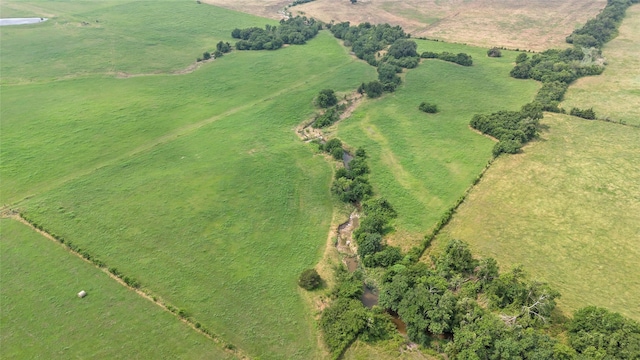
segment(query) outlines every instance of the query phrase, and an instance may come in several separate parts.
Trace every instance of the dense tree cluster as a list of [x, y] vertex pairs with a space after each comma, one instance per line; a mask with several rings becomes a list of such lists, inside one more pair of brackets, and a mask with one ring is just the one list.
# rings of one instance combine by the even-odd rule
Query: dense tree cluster
[[342, 142], [338, 138], [334, 138], [324, 143], [319, 145], [319, 149], [333, 156], [337, 160], [341, 160], [343, 157], [344, 151], [342, 147]]
[[333, 89], [324, 89], [319, 92], [316, 101], [318, 105], [319, 106], [323, 108], [328, 108], [337, 104], [338, 100]]
[[575, 350], [585, 358], [594, 359], [640, 359], [640, 323], [624, 317], [617, 313], [611, 312], [603, 308], [591, 306], [576, 311], [568, 326], [570, 343]]
[[340, 106], [335, 106], [328, 109], [323, 113], [317, 116], [314, 121], [312, 125], [315, 128], [323, 128], [331, 125], [340, 119]]
[[529, 58], [526, 55], [518, 58], [516, 66], [511, 71], [511, 76], [515, 78], [525, 79], [529, 78], [544, 82], [560, 81], [561, 82], [569, 83], [583, 76], [596, 75], [602, 73], [603, 67], [596, 65], [584, 65], [582, 61], [585, 59], [585, 53], [579, 48], [574, 47], [562, 50], [552, 49], [536, 54]]
[[258, 27], [254, 27], [242, 29], [235, 28], [231, 34], [233, 38], [240, 39], [236, 44], [236, 50], [275, 50], [280, 48], [285, 44], [304, 44], [308, 40], [316, 36], [318, 32], [322, 27], [321, 23], [312, 18], [296, 16], [285, 20], [281, 20], [279, 26], [266, 25], [264, 29]]
[[421, 53], [421, 58], [433, 59], [437, 59], [458, 64], [464, 66], [472, 66], [473, 62], [472, 57], [465, 53], [461, 53], [455, 54], [448, 52], [437, 53], [428, 51]]
[[336, 38], [344, 40], [344, 45], [350, 47], [357, 57], [366, 61], [373, 66], [377, 66], [379, 61], [375, 58], [377, 53], [398, 40], [405, 39], [409, 37], [400, 26], [393, 27], [388, 24], [373, 25], [367, 22], [351, 27], [349, 21], [331, 25], [330, 30]]
[[363, 293], [363, 282], [362, 273], [358, 272], [350, 274], [343, 268], [338, 268], [336, 277], [337, 283], [331, 294], [333, 300], [330, 306], [323, 311], [320, 320], [320, 327], [323, 332], [323, 339], [332, 353], [334, 359], [339, 358], [352, 342], [359, 338], [364, 341], [370, 342], [380, 340], [388, 339], [395, 330], [390, 317], [382, 308], [366, 309], [360, 300]]
[[569, 84], [564, 82], [558, 81], [552, 81], [550, 82], [545, 82], [540, 89], [536, 95], [535, 101], [541, 104], [543, 111], [562, 112], [559, 107], [559, 103], [563, 100], [563, 97], [568, 88]]
[[524, 144], [532, 139], [536, 136], [539, 120], [543, 118], [542, 107], [538, 102], [533, 102], [522, 107], [520, 111], [501, 111], [488, 115], [476, 114], [472, 119], [470, 125], [475, 129], [483, 133], [494, 137], [499, 140], [493, 150], [494, 156], [504, 153], [517, 153]]
[[399, 248], [385, 245], [383, 241], [383, 237], [389, 230], [389, 222], [398, 215], [389, 202], [385, 199], [381, 198], [373, 198], [363, 203], [363, 215], [360, 220], [360, 226], [354, 231], [353, 236], [358, 246], [358, 254], [363, 265], [367, 267], [389, 267], [402, 260], [403, 256]]
[[334, 180], [331, 187], [332, 193], [336, 195], [341, 201], [353, 203], [361, 201], [369, 197], [373, 194], [373, 189], [368, 180], [368, 175], [370, 170], [366, 162], [367, 155], [363, 149], [358, 149], [354, 157], [349, 164], [348, 167], [340, 168], [336, 171]]
[[617, 29], [625, 15], [626, 9], [634, 3], [638, 3], [640, 0], [608, 0], [607, 5], [600, 14], [597, 15], [596, 18], [590, 20], [582, 27], [573, 31], [573, 33], [566, 38], [566, 42], [583, 47], [600, 47], [617, 35]]
[[[344, 40], [345, 46], [350, 46], [357, 57], [366, 61], [371, 65], [378, 67], [378, 80], [362, 84], [358, 90], [361, 94], [365, 94], [369, 97], [373, 98], [381, 96], [385, 92], [393, 92], [401, 82], [401, 78], [397, 74], [402, 72], [402, 68], [415, 68], [419, 63], [419, 57], [417, 53], [417, 45], [414, 41], [407, 39], [410, 37], [398, 26], [392, 28], [389, 24], [375, 25], [365, 23], [355, 26], [350, 26], [349, 22], [332, 25], [330, 29], [335, 37]], [[380, 51], [387, 49], [386, 54], [381, 56]]]

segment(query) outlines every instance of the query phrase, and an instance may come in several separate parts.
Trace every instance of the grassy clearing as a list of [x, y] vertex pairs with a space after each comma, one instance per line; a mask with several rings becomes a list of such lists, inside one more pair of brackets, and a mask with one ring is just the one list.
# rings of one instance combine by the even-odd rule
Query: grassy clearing
[[603, 52], [608, 64], [604, 73], [599, 76], [580, 79], [569, 88], [562, 106], [568, 109], [572, 107], [587, 108], [593, 107], [598, 117], [607, 117], [615, 121], [623, 121], [629, 124], [640, 125], [640, 5], [634, 5], [627, 10], [626, 16], [619, 30], [619, 35], [604, 46]]
[[205, 51], [215, 50], [215, 44], [220, 40], [231, 41], [230, 31], [236, 27], [242, 28], [276, 22], [190, 1], [150, 1], [33, 2], [3, 2], [2, 10], [8, 9], [11, 16], [39, 16], [50, 17], [49, 21], [35, 25], [21, 26], [5, 26], [0, 28], [2, 59], [0, 66], [1, 84], [48, 81], [48, 80], [97, 74], [118, 75], [164, 73], [184, 69]]
[[[532, 81], [521, 81], [510, 78], [508, 74], [517, 53], [505, 51], [503, 58], [487, 58], [485, 49], [427, 41], [419, 41], [419, 51], [434, 51], [467, 52], [473, 56], [475, 66], [465, 67], [437, 60], [424, 61], [415, 69], [408, 71], [404, 84], [394, 93], [377, 100], [365, 102], [349, 119], [339, 125], [338, 136], [352, 146], [364, 146], [372, 159], [370, 163], [372, 169], [371, 180], [376, 192], [390, 201], [398, 212], [399, 216], [395, 223], [395, 232], [391, 234], [390, 241], [405, 248], [415, 245], [439, 219], [472, 182], [491, 157], [491, 150], [494, 144], [491, 140], [470, 130], [468, 124], [473, 114], [481, 112], [491, 112], [501, 109], [516, 110], [532, 99], [539, 85]], [[418, 106], [423, 101], [437, 104], [440, 112], [434, 115], [419, 111]]]
[[[320, 155], [315, 157], [313, 147], [302, 144], [291, 129], [313, 113], [312, 99], [323, 87], [347, 92], [375, 76], [375, 69], [351, 58], [330, 34], [322, 33], [307, 45], [289, 47], [273, 52], [234, 52], [187, 75], [157, 75], [119, 79], [107, 76], [91, 76], [47, 82], [47, 76], [28, 69], [15, 70], [16, 77], [33, 75], [39, 82], [3, 85], [2, 102], [2, 202], [15, 203], [32, 219], [124, 273], [139, 280], [147, 289], [189, 314], [221, 338], [262, 359], [318, 357], [317, 331], [295, 281], [301, 270], [316, 264], [324, 249], [333, 204], [329, 194], [331, 169]], [[234, 26], [261, 25], [266, 21], [226, 11], [230, 15], [216, 32], [229, 34]], [[189, 15], [210, 7], [196, 7], [195, 2], [191, 11], [173, 13], [182, 28], [178, 33], [192, 32]], [[104, 50], [99, 46], [86, 49], [90, 56], [98, 56]], [[171, 52], [167, 64], [185, 62]], [[98, 15], [111, 16], [113, 8], [105, 6]], [[51, 77], [59, 80], [67, 71], [59, 68]], [[139, 72], [153, 71], [153, 64], [142, 64]], [[154, 38], [154, 31], [140, 33], [140, 39]], [[182, 45], [189, 58], [198, 54], [186, 45]], [[144, 6], [136, 3], [117, 6]], [[210, 37], [212, 45], [220, 38]], [[170, 7], [162, 2], [161, 11]], [[171, 26], [161, 31], [172, 33]], [[102, 72], [98, 66], [90, 71]]]
[[588, 121], [561, 115], [546, 115], [543, 123], [550, 129], [542, 135], [542, 140], [527, 146], [523, 154], [499, 158], [491, 167], [438, 239], [436, 244], [443, 245], [450, 237], [469, 242], [477, 255], [494, 257], [504, 269], [520, 263], [532, 277], [549, 282], [563, 294], [559, 302], [560, 309], [566, 312], [588, 305], [603, 306], [635, 319], [640, 319], [640, 306], [636, 300], [640, 297], [640, 271], [636, 263], [640, 255], [640, 186], [638, 182], [640, 157], [639, 129], [601, 122]]
[[[222, 346], [198, 333], [172, 315], [115, 282], [105, 274], [17, 221], [1, 218], [2, 238], [0, 245], [1, 294], [2, 309], [0, 319], [0, 358], [37, 358], [58, 359], [81, 358], [148, 358], [225, 359], [233, 357], [222, 350]], [[88, 297], [80, 299], [75, 294], [81, 290], [87, 291]]]
[[[401, 26], [416, 37], [421, 36], [440, 39], [451, 42], [466, 43], [485, 47], [500, 46], [541, 51], [549, 48], [566, 46], [565, 37], [577, 27], [598, 14], [606, 5], [606, 0], [573, 0], [563, 1], [533, 0], [525, 2], [517, 2], [506, 0], [448, 1], [434, 0], [399, 0], [373, 1], [362, 0], [353, 5], [348, 1], [317, 0], [289, 9], [295, 14], [301, 12], [328, 22], [332, 20], [340, 21], [382, 23], [388, 23]], [[230, 0], [211, 0], [222, 6]]]

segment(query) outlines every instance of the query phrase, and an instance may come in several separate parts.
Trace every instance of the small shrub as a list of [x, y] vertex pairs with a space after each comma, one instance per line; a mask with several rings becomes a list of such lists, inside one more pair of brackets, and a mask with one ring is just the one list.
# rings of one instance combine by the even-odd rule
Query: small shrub
[[425, 102], [422, 102], [419, 106], [419, 110], [420, 110], [427, 113], [437, 113], [438, 111], [437, 105]]
[[580, 117], [585, 119], [592, 120], [596, 119], [596, 115], [593, 109], [593, 108], [586, 109], [582, 109], [576, 108], [575, 107], [571, 109], [570, 114], [570, 115]]
[[321, 90], [317, 98], [317, 103], [320, 107], [324, 108], [328, 108], [337, 104], [338, 100], [333, 89], [325, 89]]
[[305, 269], [300, 275], [298, 281], [298, 285], [304, 289], [310, 291], [318, 288], [321, 286], [322, 280], [320, 276], [315, 269]]
[[204, 52], [203, 55], [203, 60], [207, 60], [211, 59], [211, 53], [207, 51], [208, 52]]
[[487, 55], [490, 57], [502, 57], [502, 55], [500, 49], [496, 47], [493, 47], [487, 51]]

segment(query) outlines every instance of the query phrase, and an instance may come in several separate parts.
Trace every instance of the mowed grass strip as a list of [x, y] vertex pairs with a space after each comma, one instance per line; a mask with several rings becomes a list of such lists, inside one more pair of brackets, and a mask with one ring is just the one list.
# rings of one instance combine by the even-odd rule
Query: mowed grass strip
[[[314, 156], [314, 146], [302, 144], [294, 132], [294, 127], [313, 113], [312, 99], [324, 87], [346, 92], [375, 77], [374, 68], [351, 58], [329, 34], [324, 33], [304, 46], [294, 46], [273, 52], [244, 52], [234, 55], [239, 59], [246, 56], [252, 60], [238, 60], [232, 73], [216, 72], [217, 77], [200, 78], [192, 74], [184, 87], [193, 86], [195, 95], [201, 83], [224, 83], [228, 76], [244, 72], [244, 87], [249, 94], [259, 87], [272, 90], [264, 99], [251, 99], [234, 111], [187, 133], [138, 153], [118, 159], [89, 174], [83, 174], [19, 204], [28, 217], [126, 274], [139, 280], [144, 286], [250, 355], [266, 359], [307, 359], [319, 356], [316, 328], [296, 284], [297, 277], [302, 270], [315, 265], [323, 253], [332, 212], [332, 202], [329, 192], [332, 170], [322, 156]], [[148, 114], [139, 120], [152, 129], [161, 111], [148, 107]], [[225, 91], [214, 86], [208, 94], [215, 104], [217, 96], [225, 98]], [[152, 77], [169, 92], [177, 86], [159, 77]], [[195, 99], [177, 99], [198, 108], [199, 94]], [[134, 97], [138, 94], [125, 92], [111, 101]], [[126, 137], [111, 139], [115, 147], [127, 141]], [[288, 67], [291, 73], [268, 76]], [[225, 56], [219, 64], [235, 59]], [[209, 65], [215, 70], [218, 62]]]
[[591, 305], [602, 306], [640, 320], [640, 269], [637, 262], [640, 256], [640, 184], [637, 180], [640, 176], [640, 129], [601, 122], [588, 121], [563, 115], [547, 114], [543, 122], [549, 129], [542, 134], [542, 139], [526, 147], [523, 154], [501, 157], [491, 167], [449, 224], [437, 239], [436, 246], [443, 246], [450, 237], [469, 242], [476, 255], [496, 258], [503, 270], [521, 263], [531, 277], [548, 282], [563, 294], [559, 302], [561, 310], [568, 313], [578, 308]]
[[48, 17], [48, 21], [35, 25], [0, 27], [2, 59], [0, 70], [2, 84], [37, 82], [95, 74], [126, 75], [168, 73], [186, 68], [206, 51], [213, 51], [218, 40], [232, 41], [231, 32], [235, 27], [263, 26], [277, 23], [274, 21], [190, 1], [167, 0], [161, 1], [97, 1], [85, 2], [67, 1], [45, 2], [39, 1], [31, 2], [11, 1], [3, 2], [2, 10], [8, 9], [10, 16], [21, 17], [29, 16]]
[[[376, 193], [388, 199], [398, 212], [399, 216], [394, 225], [396, 231], [388, 236], [391, 243], [407, 248], [417, 244], [448, 208], [462, 195], [489, 160], [494, 142], [488, 138], [473, 132], [468, 125], [474, 113], [488, 113], [503, 109], [516, 110], [532, 99], [539, 84], [533, 81], [522, 81], [509, 78], [509, 72], [517, 53], [505, 51], [503, 58], [487, 58], [486, 49], [431, 41], [418, 41], [419, 51], [450, 52], [466, 52], [473, 56], [474, 66], [468, 67], [437, 60], [425, 60], [418, 67], [407, 72], [404, 83], [395, 93], [389, 94], [380, 99], [367, 101], [348, 119], [339, 125], [338, 136], [352, 146], [366, 148], [371, 158], [371, 181], [375, 188]], [[426, 114], [417, 108], [422, 101], [436, 104], [439, 110], [438, 114]]]
[[619, 29], [619, 35], [603, 47], [603, 55], [606, 59], [607, 63], [606, 69], [602, 75], [580, 79], [570, 86], [564, 101], [561, 106], [568, 110], [573, 107], [584, 108], [593, 108], [599, 118], [609, 118], [614, 121], [622, 121], [629, 124], [640, 125], [640, 5], [634, 5], [627, 10], [626, 15]]
[[[222, 349], [221, 345], [197, 332], [168, 312], [124, 287], [101, 271], [15, 220], [0, 219], [2, 232], [0, 243], [1, 299], [2, 307], [0, 313], [0, 356], [4, 359], [31, 359], [35, 358], [58, 359], [81, 358], [106, 359], [156, 358], [207, 359], [229, 359], [233, 357]], [[88, 294], [85, 298], [78, 298], [76, 294], [84, 289]]]

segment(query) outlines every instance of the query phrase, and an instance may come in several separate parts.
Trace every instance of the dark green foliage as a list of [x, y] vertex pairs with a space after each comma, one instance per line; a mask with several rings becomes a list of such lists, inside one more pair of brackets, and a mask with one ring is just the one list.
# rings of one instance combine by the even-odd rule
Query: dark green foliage
[[219, 50], [215, 50], [213, 54], [214, 58], [219, 58], [223, 56], [225, 54]]
[[[397, 66], [385, 63], [381, 63], [378, 67], [378, 78], [381, 84], [382, 82], [383, 86], [391, 86], [395, 89], [401, 82], [401, 78], [396, 74], [402, 70]], [[366, 93], [371, 97], [369, 93]]]
[[335, 108], [330, 108], [324, 114], [318, 115], [313, 123], [313, 128], [321, 128], [329, 126], [339, 120], [340, 114]]
[[335, 149], [338, 148], [342, 149], [342, 144], [341, 140], [337, 138], [334, 138], [329, 140], [324, 144], [320, 144], [320, 150], [330, 153]]
[[607, 309], [591, 306], [576, 311], [573, 318], [568, 325], [570, 345], [581, 354], [601, 354], [598, 358], [611, 359], [640, 359], [640, 324], [617, 313], [610, 312]]
[[393, 27], [388, 24], [372, 25], [366, 22], [362, 23], [357, 26], [350, 26], [349, 21], [332, 25], [330, 30], [336, 38], [341, 39], [345, 41], [345, 46], [351, 46], [353, 51], [357, 57], [366, 61], [373, 66], [377, 66], [377, 61], [375, 58], [376, 53], [400, 39], [405, 39], [409, 37], [400, 26]]
[[322, 285], [322, 280], [320, 276], [315, 269], [305, 269], [300, 275], [298, 281], [298, 285], [304, 289], [310, 291], [318, 288]]
[[437, 113], [438, 111], [437, 105], [425, 102], [422, 102], [419, 106], [419, 110], [420, 110], [427, 113]]
[[220, 41], [216, 46], [216, 50], [221, 52], [222, 53], [227, 53], [231, 51], [231, 45], [227, 42]]
[[395, 41], [389, 48], [387, 54], [397, 59], [408, 57], [418, 57], [417, 49], [417, 45], [414, 41], [402, 38]]
[[492, 57], [502, 57], [502, 54], [500, 49], [496, 47], [493, 47], [487, 51], [487, 56]]
[[318, 106], [322, 107], [323, 108], [328, 108], [337, 104], [338, 100], [336, 96], [334, 91], [331, 89], [324, 89], [319, 92], [316, 102], [317, 101]]
[[358, 149], [355, 156], [349, 164], [349, 168], [336, 170], [335, 179], [331, 188], [332, 193], [336, 194], [343, 202], [355, 202], [360, 201], [373, 194], [373, 190], [366, 177], [369, 172], [368, 166], [366, 163], [366, 152], [362, 149]]
[[365, 256], [374, 254], [378, 252], [383, 249], [382, 240], [382, 236], [378, 233], [365, 233], [358, 241], [358, 251], [357, 249], [358, 255], [362, 258], [366, 257]]
[[265, 29], [254, 27], [243, 29], [233, 29], [231, 36], [240, 40], [236, 44], [236, 49], [241, 50], [275, 50], [280, 48], [285, 44], [304, 44], [308, 40], [316, 36], [322, 25], [314, 19], [298, 16], [280, 21], [280, 26], [265, 25]]
[[388, 219], [392, 219], [397, 217], [397, 213], [393, 207], [386, 199], [382, 198], [375, 198], [363, 203], [363, 210], [366, 215], [380, 215], [385, 217]]
[[603, 67], [595, 65], [584, 65], [581, 63], [585, 55], [581, 49], [577, 48], [571, 48], [562, 50], [553, 49], [547, 50], [530, 58], [517, 63], [515, 67], [511, 70], [510, 75], [515, 78], [526, 79], [530, 78], [547, 83], [546, 82], [558, 81], [566, 83], [570, 83], [580, 77], [599, 74], [603, 71]]
[[590, 20], [582, 27], [573, 31], [573, 33], [566, 38], [566, 42], [583, 47], [600, 47], [617, 35], [617, 29], [625, 15], [626, 9], [634, 3], [638, 3], [638, 0], [608, 0], [607, 5], [600, 14], [597, 15], [595, 19]]
[[538, 103], [534, 102], [523, 106], [520, 111], [501, 111], [488, 115], [482, 115], [478, 114], [473, 117], [470, 124], [474, 129], [497, 138], [500, 142], [494, 146], [494, 156], [504, 153], [517, 153], [523, 144], [533, 139], [536, 135], [539, 121], [542, 117], [542, 106]]
[[313, 1], [315, 0], [294, 0], [290, 5], [290, 6], [294, 6], [303, 4], [308, 3]]
[[203, 55], [203, 60], [207, 60], [211, 59], [211, 53], [209, 52], [204, 52]]
[[515, 62], [517, 63], [515, 64], [519, 64], [528, 60], [528, 55], [525, 53], [520, 53], [516, 58]]
[[399, 248], [391, 246], [385, 246], [382, 250], [372, 255], [366, 256], [363, 261], [363, 265], [367, 267], [389, 267], [394, 265], [401, 261], [403, 258], [402, 252]]
[[568, 88], [568, 84], [564, 82], [556, 81], [543, 83], [541, 88], [538, 92], [535, 98], [535, 101], [541, 103], [543, 111], [560, 112], [562, 111], [558, 108], [558, 104], [563, 100], [563, 97]]
[[480, 259], [476, 272], [477, 280], [481, 288], [484, 288], [493, 282], [499, 275], [499, 268], [495, 259], [491, 258]]
[[596, 115], [593, 109], [593, 108], [586, 109], [582, 109], [576, 108], [575, 107], [571, 109], [570, 114], [570, 115], [580, 117], [585, 119], [592, 120], [596, 119]]
[[443, 253], [439, 256], [435, 262], [438, 273], [443, 277], [450, 278], [456, 274], [467, 275], [467, 276], [471, 274], [477, 265], [477, 261], [473, 259], [471, 252], [467, 244], [459, 240], [454, 240], [448, 241]]
[[385, 89], [383, 85], [380, 81], [375, 80], [373, 81], [368, 83], [364, 83], [358, 88], [358, 92], [362, 94], [363, 93], [365, 93], [368, 97], [372, 98], [376, 98], [379, 97], [383, 94]]
[[436, 53], [427, 51], [422, 53], [421, 56], [423, 58], [432, 58], [439, 59], [444, 61], [456, 63], [463, 66], [472, 66], [473, 62], [471, 56], [465, 53], [461, 53], [455, 54], [448, 52]]

